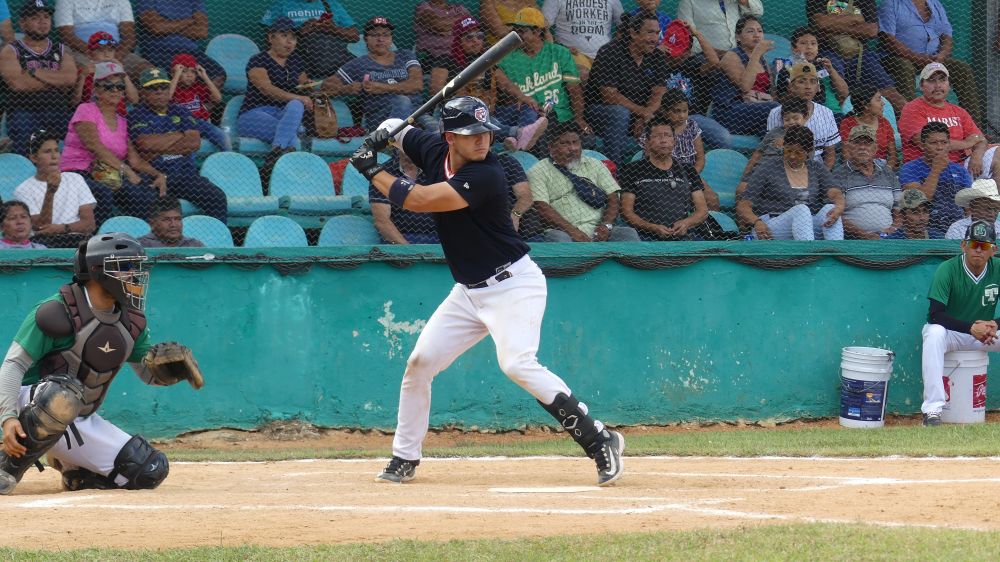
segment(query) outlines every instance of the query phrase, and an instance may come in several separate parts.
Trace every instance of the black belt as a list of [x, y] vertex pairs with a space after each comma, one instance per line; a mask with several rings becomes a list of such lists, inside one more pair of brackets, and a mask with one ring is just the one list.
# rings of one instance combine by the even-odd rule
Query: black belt
[[[491, 279], [495, 279], [497, 283], [509, 278], [513, 275], [510, 271], [505, 270], [500, 273], [494, 277], [490, 278]], [[478, 283], [472, 284], [468, 284], [465, 286], [469, 289], [475, 289], [484, 288], [489, 286], [489, 279], [486, 280]]]

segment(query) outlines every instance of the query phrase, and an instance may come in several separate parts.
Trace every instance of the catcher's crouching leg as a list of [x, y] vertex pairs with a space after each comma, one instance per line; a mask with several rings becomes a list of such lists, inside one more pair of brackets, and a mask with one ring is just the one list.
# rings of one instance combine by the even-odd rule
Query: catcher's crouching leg
[[10, 494], [28, 469], [44, 454], [62, 438], [67, 427], [78, 415], [85, 403], [83, 387], [79, 381], [65, 375], [52, 375], [41, 382], [33, 389], [31, 401], [22, 409], [18, 418], [26, 437], [17, 439], [28, 451], [19, 457], [9, 456], [6, 452], [0, 451], [0, 494], [5, 495]]
[[[114, 461], [114, 468], [106, 477], [84, 468], [79, 468], [63, 471], [62, 483], [65, 489], [71, 491], [87, 489], [127, 489], [131, 490], [154, 489], [159, 486], [169, 473], [169, 463], [164, 453], [155, 448], [141, 435], [134, 435], [121, 449]], [[120, 474], [129, 481], [120, 485], [115, 481]]]

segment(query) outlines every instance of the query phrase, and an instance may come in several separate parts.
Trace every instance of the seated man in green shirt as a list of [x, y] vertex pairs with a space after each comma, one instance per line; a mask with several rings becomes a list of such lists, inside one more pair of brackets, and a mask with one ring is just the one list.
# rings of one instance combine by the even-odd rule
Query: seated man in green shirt
[[[10, 494], [28, 469], [46, 453], [50, 464], [62, 473], [63, 487], [70, 491], [85, 489], [154, 489], [166, 478], [169, 468], [166, 456], [140, 435], [131, 436], [97, 414], [113, 379], [127, 361], [142, 381], [153, 386], [166, 386], [182, 380], [176, 377], [164, 377], [162, 369], [145, 366], [151, 340], [143, 311], [149, 274], [144, 269], [146, 254], [136, 239], [124, 233], [99, 234], [82, 243], [75, 254], [73, 282], [62, 286], [57, 294], [38, 303], [26, 317], [0, 367], [0, 422], [3, 434], [0, 455], [0, 495]], [[201, 387], [200, 375], [196, 381], [188, 379], [195, 388]]]
[[948, 400], [943, 382], [944, 368], [944, 353], [954, 351], [1000, 351], [1000, 341], [997, 336], [996, 306], [1000, 292], [1000, 259], [993, 257], [996, 251], [996, 235], [993, 223], [985, 221], [975, 221], [968, 227], [961, 245], [962, 255], [949, 259], [940, 265], [935, 274], [927, 297], [930, 301], [928, 320], [922, 331], [923, 342], [922, 365], [924, 385], [924, 400], [922, 406], [923, 426], [941, 426], [941, 409]]

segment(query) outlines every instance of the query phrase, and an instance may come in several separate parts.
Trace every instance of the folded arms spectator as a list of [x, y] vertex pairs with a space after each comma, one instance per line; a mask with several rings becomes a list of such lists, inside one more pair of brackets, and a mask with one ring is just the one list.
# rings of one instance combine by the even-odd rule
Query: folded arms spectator
[[919, 133], [919, 139], [922, 144], [920, 158], [905, 163], [900, 169], [899, 180], [903, 189], [919, 189], [933, 204], [930, 217], [930, 226], [941, 231], [946, 231], [952, 223], [965, 217], [965, 212], [955, 204], [955, 196], [961, 190], [971, 186], [972, 178], [967, 169], [949, 160], [949, 146], [955, 142], [949, 139], [949, 126], [941, 122], [933, 121], [925, 124]]
[[74, 248], [93, 233], [95, 229], [94, 206], [96, 202], [86, 181], [78, 174], [70, 172], [61, 173], [59, 169], [60, 161], [60, 150], [58, 142], [62, 138], [43, 129], [32, 134], [27, 143], [26, 152], [37, 170], [35, 175], [21, 183], [14, 191], [14, 198], [25, 202], [28, 206], [35, 235], [34, 241], [49, 247]]
[[763, 137], [766, 131], [769, 112], [780, 105], [773, 100], [772, 77], [764, 55], [774, 49], [773, 41], [764, 40], [762, 24], [753, 16], [743, 16], [736, 24], [737, 46], [722, 57], [720, 70], [716, 71], [712, 93], [714, 118], [733, 134], [748, 135]]
[[348, 50], [345, 43], [357, 43], [360, 37], [354, 21], [341, 4], [335, 0], [276, 0], [264, 15], [260, 23], [270, 28], [278, 18], [287, 18], [291, 20], [299, 38], [299, 53], [305, 63], [305, 70], [308, 76], [318, 80], [331, 76], [344, 64], [355, 57]]
[[621, 170], [622, 186], [621, 202], [623, 219], [639, 232], [640, 239], [646, 241], [669, 240], [692, 240], [692, 231], [708, 217], [708, 209], [702, 189], [704, 183], [693, 166], [679, 162], [672, 157], [675, 139], [673, 126], [663, 116], [655, 116], [645, 127], [645, 145], [647, 157], [624, 165]]
[[7, 128], [16, 152], [22, 154], [29, 136], [35, 131], [43, 128], [57, 135], [65, 134], [72, 112], [66, 90], [76, 82], [76, 66], [72, 58], [67, 56], [63, 44], [47, 39], [51, 29], [51, 9], [46, 6], [43, 0], [28, 0], [20, 9], [18, 23], [24, 34], [24, 38], [3, 48], [0, 52], [0, 72], [10, 91], [7, 102], [8, 118]]
[[834, 171], [834, 178], [844, 195], [846, 203], [843, 218], [844, 231], [846, 239], [858, 239], [877, 240], [892, 232], [901, 225], [894, 220], [893, 211], [901, 194], [900, 184], [894, 172], [875, 161], [877, 132], [867, 125], [856, 125], [850, 132], [848, 142], [851, 146], [851, 157]]
[[[756, 240], [814, 240], [821, 236], [826, 240], [843, 240], [842, 216], [845, 206], [845, 199], [829, 170], [810, 156], [813, 151], [813, 132], [806, 127], [794, 126], [788, 129], [784, 137], [784, 157], [765, 160], [751, 173], [747, 187], [737, 205], [737, 215], [752, 228]], [[824, 204], [827, 199], [832, 202]]]
[[641, 12], [629, 19], [628, 39], [610, 42], [602, 47], [595, 62], [585, 93], [587, 105], [584, 113], [588, 123], [592, 123], [596, 132], [604, 139], [606, 155], [617, 164], [621, 164], [629, 130], [638, 139], [645, 125], [660, 108], [662, 96], [665, 92], [668, 73], [663, 54], [656, 50], [659, 40], [659, 22], [654, 12]]
[[[143, 159], [166, 176], [167, 194], [189, 201], [201, 209], [204, 214], [227, 223], [227, 200], [224, 192], [210, 181], [198, 174], [194, 153], [199, 150], [201, 143], [198, 120], [183, 106], [169, 103], [169, 83], [164, 69], [153, 69], [144, 72], [141, 87], [142, 102], [129, 113], [129, 137]], [[161, 195], [152, 190], [143, 190], [136, 194], [136, 198], [143, 197], [134, 204], [148, 206]]]
[[[84, 103], [78, 106], [71, 119], [60, 164], [60, 170], [76, 172], [86, 180], [97, 202], [95, 206], [95, 220], [99, 225], [112, 216], [114, 204], [130, 215], [145, 218], [148, 211], [148, 198], [144, 192], [154, 190], [165, 195], [167, 187], [166, 177], [142, 159], [129, 139], [126, 118], [116, 113], [125, 89], [124, 70], [119, 64], [103, 62], [96, 65], [94, 80], [97, 103]], [[164, 81], [168, 82], [166, 71], [148, 68], [144, 73], [158, 73]]]
[[948, 239], [962, 239], [969, 226], [975, 221], [985, 221], [994, 223], [994, 228], [1000, 228], [1000, 221], [997, 216], [1000, 212], [1000, 195], [995, 181], [990, 179], [981, 179], [973, 182], [971, 187], [958, 191], [955, 197], [955, 205], [968, 210], [971, 214], [955, 222], [949, 227], [944, 237]]
[[266, 190], [274, 164], [283, 154], [294, 151], [299, 127], [302, 123], [305, 111], [313, 111], [312, 99], [296, 87], [309, 81], [302, 59], [295, 53], [297, 42], [294, 23], [288, 17], [279, 17], [272, 22], [266, 36], [270, 48], [250, 58], [246, 67], [248, 83], [246, 96], [241, 106], [237, 126], [242, 136], [260, 139], [272, 146], [261, 169], [261, 178]]
[[226, 79], [226, 74], [221, 65], [201, 51], [197, 42], [207, 39], [209, 30], [209, 23], [204, 0], [136, 0], [136, 11], [141, 25], [139, 31], [139, 44], [144, 57], [153, 65], [165, 68], [172, 68], [171, 62], [177, 55], [184, 54], [194, 57], [217, 87], [221, 89]]
[[942, 63], [949, 71], [960, 105], [967, 110], [977, 124], [981, 124], [980, 102], [973, 72], [968, 64], [951, 56], [953, 44], [953, 32], [944, 7], [938, 0], [884, 0], [878, 10], [882, 44], [890, 53], [882, 60], [885, 67], [893, 77], [896, 87], [908, 101], [916, 98], [915, 77], [923, 67], [933, 62]]
[[601, 161], [582, 155], [579, 126], [570, 120], [554, 126], [549, 138], [549, 157], [532, 166], [527, 172], [535, 207], [545, 226], [551, 229], [545, 232], [544, 239], [548, 242], [639, 241], [638, 234], [633, 228], [614, 225], [620, 211], [619, 186], [606, 167]]
[[2, 237], [0, 241], [0, 250], [13, 249], [46, 249], [44, 245], [32, 242], [30, 239], [32, 228], [30, 213], [27, 204], [20, 201], [14, 200], [0, 203], [0, 233]]
[[130, 0], [58, 0], [54, 15], [54, 25], [58, 30], [61, 41], [69, 48], [68, 54], [72, 55], [79, 67], [85, 65], [89, 62], [86, 54], [89, 38], [98, 31], [105, 31], [118, 41], [116, 58], [134, 80], [142, 71], [153, 66], [148, 61], [134, 53], [137, 41], [133, 12]]
[[150, 205], [148, 222], [151, 228], [150, 233], [138, 238], [138, 242], [145, 248], [205, 247], [204, 243], [197, 239], [184, 236], [183, 229], [182, 207], [180, 201], [176, 197], [167, 196], [154, 199]]

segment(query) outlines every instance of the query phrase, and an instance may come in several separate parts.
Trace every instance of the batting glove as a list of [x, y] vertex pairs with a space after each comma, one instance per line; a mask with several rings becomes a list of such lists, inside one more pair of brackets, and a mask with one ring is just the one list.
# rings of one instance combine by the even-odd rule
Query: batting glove
[[373, 149], [370, 136], [355, 152], [350, 159], [350, 163], [370, 182], [379, 172], [384, 171], [384, 167], [377, 162], [377, 152]]

